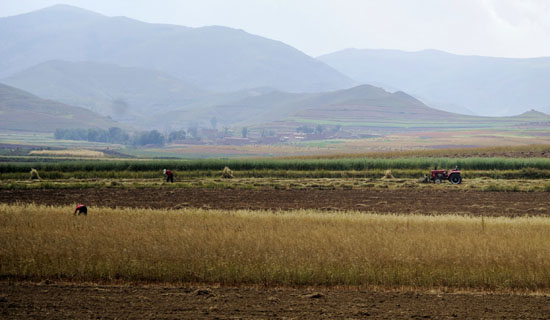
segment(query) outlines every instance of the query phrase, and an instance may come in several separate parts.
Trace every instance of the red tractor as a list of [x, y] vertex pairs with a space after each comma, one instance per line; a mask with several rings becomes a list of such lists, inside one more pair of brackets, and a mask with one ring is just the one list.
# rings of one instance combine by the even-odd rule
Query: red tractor
[[438, 171], [437, 166], [432, 170], [431, 171], [431, 175], [430, 177], [426, 176], [422, 179], [423, 181], [421, 182], [428, 182], [430, 181], [435, 183], [438, 184], [445, 180], [449, 181], [453, 184], [460, 184], [462, 181], [461, 173], [457, 165], [453, 170], [449, 171], [440, 169]]

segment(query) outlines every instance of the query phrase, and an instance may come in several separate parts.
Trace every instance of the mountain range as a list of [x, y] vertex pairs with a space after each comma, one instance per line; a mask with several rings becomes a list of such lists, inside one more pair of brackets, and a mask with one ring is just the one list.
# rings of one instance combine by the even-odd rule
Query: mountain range
[[490, 116], [499, 116], [519, 114], [531, 109], [550, 112], [550, 58], [517, 59], [456, 55], [434, 50], [427, 50], [416, 52], [406, 52], [394, 50], [348, 49], [319, 57], [319, 60], [324, 62], [361, 83], [370, 83], [391, 90], [403, 90], [432, 106], [450, 111]]
[[[370, 85], [363, 85], [352, 88], [323, 93], [288, 93], [266, 88], [261, 88], [225, 94], [213, 95], [198, 104], [192, 104], [186, 109], [161, 112], [142, 118], [141, 128], [168, 130], [188, 129], [194, 127], [208, 128], [214, 124], [226, 127], [251, 127], [257, 130], [268, 129], [274, 132], [293, 132], [299, 127], [314, 127], [319, 124], [326, 128], [342, 128], [357, 135], [368, 133], [384, 134], [392, 132], [449, 129], [475, 129], [524, 127], [532, 124], [545, 125], [550, 122], [550, 116], [536, 111], [530, 111], [518, 116], [497, 118], [460, 115], [430, 108], [415, 98], [403, 92], [392, 93]], [[92, 128], [127, 127], [89, 110], [37, 97], [27, 92], [0, 83], [0, 127], [4, 130], [24, 132], [53, 132], [58, 128]]]
[[206, 89], [221, 91], [229, 91], [266, 86], [286, 91], [301, 92], [325, 91], [353, 86], [352, 80], [323, 63], [283, 43], [247, 33], [241, 30], [218, 26], [195, 28], [172, 25], [147, 23], [123, 17], [108, 17], [82, 9], [66, 5], [56, 5], [40, 10], [16, 16], [0, 18], [0, 78], [8, 77], [40, 63], [52, 60], [77, 61], [90, 61], [115, 64], [124, 67], [134, 67], [164, 72]]
[[432, 108], [408, 94], [400, 91], [391, 93], [381, 88], [369, 85], [360, 85], [353, 88], [320, 93], [289, 93], [262, 88], [241, 92], [188, 106], [187, 108], [154, 115], [147, 119], [147, 124], [154, 127], [161, 126], [174, 130], [189, 127], [209, 128], [214, 117], [218, 125], [226, 127], [251, 127], [259, 130], [268, 129], [278, 132], [295, 131], [297, 127], [305, 126], [314, 127], [318, 125], [334, 128], [339, 127], [359, 135], [368, 133], [385, 134], [393, 132], [435, 130], [494, 129], [507, 130], [513, 128], [526, 127], [536, 123], [545, 126], [550, 122], [550, 116], [533, 110], [513, 117], [487, 117], [457, 114]]
[[[459, 129], [515, 126], [526, 123], [548, 121], [547, 114], [525, 110], [535, 109], [549, 111], [550, 94], [548, 90], [550, 58], [532, 59], [511, 59], [459, 56], [431, 50], [414, 53], [386, 50], [346, 50], [314, 59], [283, 43], [224, 27], [191, 28], [180, 26], [146, 23], [122, 17], [108, 17], [89, 11], [65, 5], [58, 5], [26, 14], [0, 19], [0, 82], [13, 87], [3, 86], [5, 93], [0, 98], [4, 113], [13, 112], [10, 119], [21, 126], [20, 130], [33, 129], [23, 119], [42, 117], [53, 124], [44, 125], [40, 130], [52, 132], [56, 125], [66, 127], [75, 123], [66, 119], [78, 119], [88, 127], [116, 126], [115, 120], [138, 129], [157, 129], [164, 132], [189, 128], [231, 127], [272, 128], [294, 131], [297, 127], [322, 125], [352, 128], [355, 132], [390, 131], [443, 128]], [[497, 118], [473, 116], [474, 113], [485, 115], [522, 114], [516, 117]], [[17, 126], [3, 120], [1, 129], [18, 130]], [[49, 117], [43, 110], [51, 110], [53, 119]], [[17, 91], [13, 86], [29, 92]]]

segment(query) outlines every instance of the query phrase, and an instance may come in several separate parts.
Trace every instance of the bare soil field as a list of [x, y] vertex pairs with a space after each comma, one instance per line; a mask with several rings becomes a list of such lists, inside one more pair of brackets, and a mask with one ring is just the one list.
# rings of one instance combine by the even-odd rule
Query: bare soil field
[[550, 198], [547, 192], [493, 192], [434, 189], [382, 189], [322, 190], [311, 189], [303, 190], [275, 190], [271, 189], [259, 190], [231, 189], [168, 189], [159, 188], [115, 189], [102, 188], [98, 189], [64, 189], [0, 190], [0, 203], [32, 203], [50, 205], [69, 205], [82, 202], [88, 206], [92, 215], [94, 206], [156, 208], [176, 209], [188, 207], [211, 209], [240, 209], [281, 210], [300, 209], [340, 210], [366, 211], [379, 213], [420, 214], [438, 215], [443, 214], [453, 214], [482, 216], [550, 216]]
[[366, 318], [387, 319], [531, 319], [546, 319], [550, 313], [550, 297], [543, 295], [505, 294], [491, 293], [456, 293], [405, 291], [396, 292], [349, 288], [271, 288], [202, 286], [204, 287], [152, 285], [114, 285], [14, 282], [0, 281], [0, 318], [7, 319], [115, 319], [121, 318], [142, 319], [362, 319]]

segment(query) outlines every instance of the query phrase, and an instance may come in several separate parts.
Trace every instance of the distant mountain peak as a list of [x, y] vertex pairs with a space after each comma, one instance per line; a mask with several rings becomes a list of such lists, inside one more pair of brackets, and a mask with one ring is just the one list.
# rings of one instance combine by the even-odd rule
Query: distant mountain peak
[[412, 101], [419, 102], [416, 98], [402, 91], [397, 91], [393, 93], [386, 90], [382, 88], [367, 84], [363, 84], [350, 88], [337, 91], [339, 94], [343, 94], [356, 97], [356, 98], [360, 98], [377, 96], [382, 97], [380, 96], [385, 96], [389, 97], [392, 96], [398, 98], [407, 99]]
[[76, 22], [81, 23], [95, 20], [106, 19], [107, 17], [98, 13], [77, 7], [63, 4], [52, 5], [38, 10], [12, 16], [4, 17], [0, 17], [0, 21], [16, 21], [25, 25], [32, 21], [37, 24], [52, 23], [56, 22], [61, 23], [71, 22], [72, 25]]
[[362, 84], [348, 89], [340, 90], [338, 91], [353, 93], [351, 92], [358, 93], [362, 93], [360, 92], [366, 93], [370, 93], [374, 91], [382, 93], [387, 93], [384, 89], [372, 85], [366, 84]]
[[378, 87], [366, 84], [363, 84], [349, 89], [345, 89], [323, 93], [315, 100], [318, 105], [344, 105], [349, 104], [362, 105], [379, 104], [379, 106], [411, 106], [424, 108], [428, 108], [425, 104], [413, 97], [405, 93], [401, 92], [392, 93]]
[[53, 12], [62, 13], [81, 14], [85, 14], [99, 16], [104, 16], [94, 11], [93, 11], [74, 6], [65, 4], [57, 4], [35, 11], [36, 12]]
[[550, 115], [547, 114], [536, 110], [535, 109], [531, 109], [531, 110], [525, 112], [517, 116], [522, 117], [549, 117]]

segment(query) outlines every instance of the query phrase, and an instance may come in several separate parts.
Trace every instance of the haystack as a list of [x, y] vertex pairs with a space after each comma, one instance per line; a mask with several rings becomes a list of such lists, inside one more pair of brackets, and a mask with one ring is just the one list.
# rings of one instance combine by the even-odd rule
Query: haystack
[[386, 170], [384, 176], [383, 175], [382, 179], [394, 179], [394, 175], [393, 177], [391, 170]]
[[225, 166], [222, 172], [222, 178], [226, 179], [230, 179], [234, 177], [232, 171], [229, 167]]
[[30, 174], [30, 178], [31, 180], [36, 179], [41, 180], [40, 176], [39, 175], [37, 170], [33, 168], [31, 168]]

